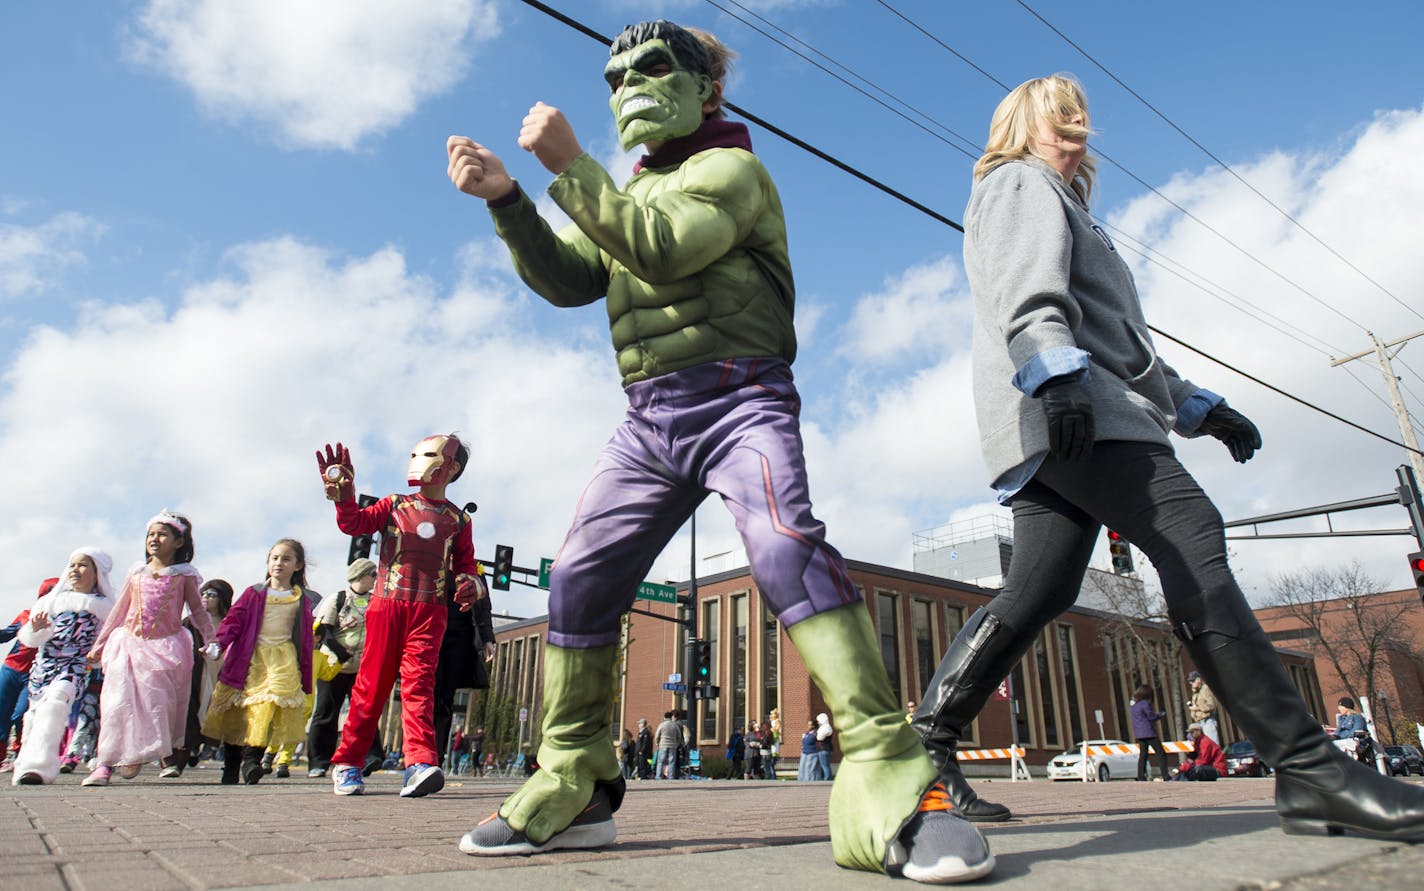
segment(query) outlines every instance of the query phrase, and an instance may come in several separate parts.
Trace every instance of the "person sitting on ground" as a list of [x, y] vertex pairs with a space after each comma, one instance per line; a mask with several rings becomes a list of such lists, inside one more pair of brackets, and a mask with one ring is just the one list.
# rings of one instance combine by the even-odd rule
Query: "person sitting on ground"
[[1226, 763], [1222, 749], [1205, 733], [1201, 724], [1195, 722], [1189, 725], [1188, 731], [1193, 743], [1192, 758], [1183, 762], [1175, 779], [1186, 781], [1214, 781], [1226, 774]]
[[1339, 699], [1337, 705], [1337, 720], [1334, 735], [1335, 739], [1354, 739], [1357, 732], [1367, 732], [1367, 723], [1362, 714], [1358, 711], [1355, 699], [1346, 696]]

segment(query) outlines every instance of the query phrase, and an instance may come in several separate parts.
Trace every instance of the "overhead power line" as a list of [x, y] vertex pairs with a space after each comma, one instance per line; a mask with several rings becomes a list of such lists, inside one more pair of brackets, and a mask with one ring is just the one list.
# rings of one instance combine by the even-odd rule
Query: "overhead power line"
[[1024, 0], [1015, 0], [1020, 6], [1095, 66], [1229, 174], [1274, 209], [1287, 220], [1335, 257], [1405, 309], [1424, 320], [1424, 315], [1408, 304], [1318, 236], [1298, 219], [1266, 195], [1149, 101], [1122, 80], [1102, 63], [1040, 14]]
[[[784, 130], [732, 103], [726, 101], [725, 107], [779, 137], [831, 164], [841, 170], [883, 191], [934, 219], [963, 233], [962, 225], [934, 211], [917, 201], [894, 190], [875, 179]], [[1369, 435], [1410, 451], [1418, 451], [1311, 403], [1180, 340], [1149, 324], [1150, 330], [1177, 344], [1274, 392], [1315, 411]], [[537, 0], [520, 0], [525, 4], [598, 41], [606, 46], [611, 45], [612, 39]]]
[[[1251, 261], [1300, 293], [1364, 332], [1369, 330], [1363, 323], [1351, 317], [1245, 248], [1221, 231], [1196, 215], [1094, 144], [1090, 146], [1095, 155], [1110, 164], [1181, 214], [1206, 230]], [[972, 67], [1001, 88], [1007, 90], [1011, 89], [1001, 80], [986, 71], [941, 39], [884, 0], [876, 0], [881, 6], [952, 54]]]

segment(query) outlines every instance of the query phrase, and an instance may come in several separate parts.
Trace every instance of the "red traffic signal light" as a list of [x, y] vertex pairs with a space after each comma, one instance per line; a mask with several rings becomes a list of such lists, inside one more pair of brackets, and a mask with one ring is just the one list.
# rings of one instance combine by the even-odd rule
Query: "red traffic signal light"
[[1416, 586], [1416, 591], [1424, 601], [1424, 552], [1411, 553], [1408, 558], [1413, 579]]
[[1134, 568], [1130, 544], [1121, 534], [1111, 530], [1107, 530], [1107, 534], [1113, 572], [1120, 575], [1127, 575], [1133, 572]]

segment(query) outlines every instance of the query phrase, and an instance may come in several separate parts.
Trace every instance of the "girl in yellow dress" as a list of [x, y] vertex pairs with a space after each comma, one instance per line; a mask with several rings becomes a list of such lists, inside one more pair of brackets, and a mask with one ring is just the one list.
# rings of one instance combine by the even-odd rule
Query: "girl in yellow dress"
[[224, 662], [203, 727], [203, 734], [225, 743], [224, 783], [237, 783], [238, 773], [246, 784], [256, 784], [264, 774], [261, 761], [264, 750], [304, 739], [304, 705], [312, 687], [313, 615], [305, 589], [305, 553], [301, 542], [284, 537], [273, 546], [267, 558], [268, 577], [264, 583], [247, 588], [224, 617], [216, 635], [224, 651]]

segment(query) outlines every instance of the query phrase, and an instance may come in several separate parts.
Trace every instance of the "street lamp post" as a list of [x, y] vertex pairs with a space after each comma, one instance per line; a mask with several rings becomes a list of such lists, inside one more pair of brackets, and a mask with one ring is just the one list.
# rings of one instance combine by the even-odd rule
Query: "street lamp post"
[[1386, 691], [1379, 688], [1376, 692], [1377, 697], [1384, 711], [1385, 722], [1391, 745], [1397, 744], [1388, 703], [1388, 699]]

